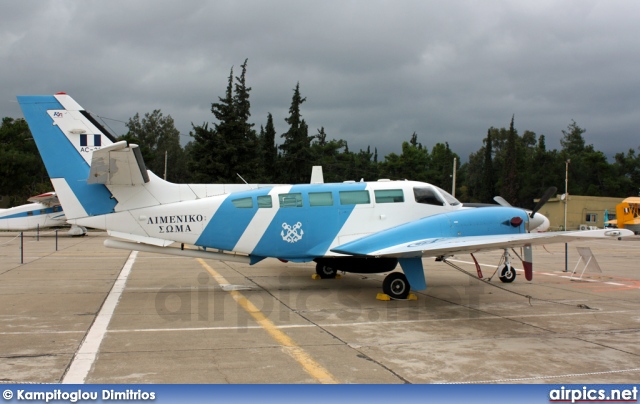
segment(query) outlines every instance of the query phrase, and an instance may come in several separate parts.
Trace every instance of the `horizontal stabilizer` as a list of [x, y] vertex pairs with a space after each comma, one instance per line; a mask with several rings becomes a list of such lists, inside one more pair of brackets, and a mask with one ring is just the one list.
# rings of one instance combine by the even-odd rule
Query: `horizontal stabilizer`
[[88, 184], [121, 185], [140, 185], [149, 182], [149, 177], [138, 145], [134, 144], [127, 145], [127, 141], [121, 141], [100, 149], [93, 152], [89, 176], [87, 180]]
[[47, 206], [53, 206], [60, 205], [60, 203], [58, 197], [57, 197], [55, 192], [49, 192], [42, 194], [31, 197], [28, 200], [28, 202], [37, 203], [41, 203]]

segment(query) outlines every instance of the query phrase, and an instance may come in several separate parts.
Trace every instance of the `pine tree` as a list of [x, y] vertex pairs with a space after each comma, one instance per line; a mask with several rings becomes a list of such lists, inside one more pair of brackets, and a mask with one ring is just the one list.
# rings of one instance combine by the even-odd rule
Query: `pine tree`
[[273, 121], [273, 117], [271, 113], [268, 113], [266, 128], [262, 129], [259, 139], [260, 149], [260, 156], [261, 160], [260, 165], [262, 169], [262, 174], [263, 182], [268, 183], [276, 182], [277, 175], [276, 174], [276, 167], [278, 155], [277, 147], [275, 144], [275, 137], [276, 133]]
[[218, 97], [218, 102], [211, 104], [211, 111], [217, 120], [212, 129], [205, 125], [198, 127], [194, 126], [194, 133], [195, 143], [191, 148], [193, 155], [191, 167], [195, 169], [200, 169], [199, 178], [204, 178], [216, 183], [232, 183], [241, 181], [237, 173], [252, 182], [260, 181], [258, 143], [257, 135], [253, 128], [254, 124], [249, 122], [250, 115], [250, 92], [251, 88], [246, 86], [246, 77], [247, 59], [242, 66], [241, 76], [235, 77], [236, 83], [234, 88], [233, 67], [231, 68], [224, 97]]
[[216, 182], [216, 178], [213, 174], [221, 171], [220, 162], [216, 154], [217, 140], [216, 133], [210, 127], [206, 122], [198, 126], [192, 124], [192, 130], [189, 135], [195, 139], [189, 143], [185, 149], [190, 151], [188, 153], [189, 157], [187, 166], [192, 175], [193, 181], [197, 183], [212, 183]]
[[281, 164], [282, 170], [280, 171], [282, 182], [299, 183], [308, 182], [311, 172], [312, 163], [311, 159], [312, 155], [310, 145], [313, 138], [308, 136], [308, 127], [301, 114], [300, 107], [307, 100], [301, 96], [299, 83], [297, 83], [289, 110], [289, 117], [284, 119], [289, 126], [289, 130], [280, 136], [285, 140], [279, 147], [282, 152], [282, 157]]
[[250, 100], [249, 102], [251, 88], [246, 86], [246, 74], [248, 59], [246, 59], [241, 67], [242, 71], [240, 76], [236, 78], [235, 91], [233, 101], [234, 116], [237, 121], [235, 123], [237, 130], [233, 137], [236, 143], [235, 155], [237, 156], [237, 163], [235, 168], [231, 170], [240, 174], [246, 179], [256, 183], [260, 178], [259, 169], [259, 163], [260, 157], [257, 151], [259, 147], [257, 136], [253, 128], [254, 124], [249, 122], [250, 116]]
[[482, 183], [480, 200], [484, 203], [491, 203], [495, 194], [495, 183], [493, 169], [492, 156], [493, 150], [491, 133], [493, 128], [490, 128], [487, 132], [487, 136], [485, 140], [484, 155], [484, 161], [482, 169]]
[[507, 138], [506, 151], [503, 170], [503, 178], [501, 192], [502, 197], [514, 206], [519, 206], [519, 185], [517, 161], [517, 134], [514, 125], [514, 116], [512, 116]]

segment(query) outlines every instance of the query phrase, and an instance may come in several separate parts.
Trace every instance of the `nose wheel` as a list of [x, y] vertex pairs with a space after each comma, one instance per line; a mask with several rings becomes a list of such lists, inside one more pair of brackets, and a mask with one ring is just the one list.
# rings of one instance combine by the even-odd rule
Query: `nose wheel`
[[[510, 255], [507, 249], [505, 249], [502, 257], [498, 267], [499, 269], [499, 279], [504, 283], [510, 283], [514, 281], [516, 277], [516, 272], [511, 264], [510, 259]], [[499, 266], [501, 262], [505, 262], [503, 266]]]
[[514, 268], [508, 263], [507, 263], [501, 268], [499, 278], [503, 283], [510, 283], [514, 281], [516, 277], [516, 272]]

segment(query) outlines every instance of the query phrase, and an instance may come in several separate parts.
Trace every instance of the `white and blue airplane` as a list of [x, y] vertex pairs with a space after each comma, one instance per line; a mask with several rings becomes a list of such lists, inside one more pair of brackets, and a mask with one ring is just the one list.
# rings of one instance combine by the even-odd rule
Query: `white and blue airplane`
[[[227, 184], [175, 184], [164, 181], [146, 169], [138, 146], [124, 141], [116, 142], [102, 126], [67, 94], [59, 93], [52, 96], [19, 96], [18, 99], [69, 223], [105, 230], [112, 236], [126, 241], [107, 239], [104, 245], [111, 247], [254, 264], [266, 258], [297, 262], [316, 262], [316, 272], [323, 278], [335, 277], [337, 271], [361, 273], [381, 273], [393, 271], [399, 263], [402, 271], [391, 272], [383, 281], [383, 291], [392, 298], [402, 299], [408, 296], [410, 289], [424, 290], [426, 286], [422, 257], [434, 257], [444, 260], [456, 254], [493, 250], [504, 250], [505, 265], [501, 269], [500, 277], [505, 283], [513, 280], [515, 272], [510, 263], [508, 249], [524, 247], [523, 263], [527, 280], [532, 278], [532, 245], [560, 242], [592, 237], [617, 238], [633, 233], [621, 230], [607, 230], [553, 233], [531, 233], [527, 231], [542, 224], [542, 215], [506, 206], [478, 209], [466, 208], [450, 194], [428, 183], [409, 181], [392, 181], [329, 183], [289, 185]], [[184, 244], [198, 246], [197, 250], [184, 248]], [[176, 242], [182, 247], [169, 247]]]
[[[68, 226], [65, 215], [57, 197], [55, 192], [48, 192], [27, 199], [31, 203], [6, 209], [0, 209], [0, 230], [11, 231], [22, 231], [33, 230], [51, 227]], [[81, 236], [86, 234], [87, 230], [83, 226], [72, 225], [71, 229], [67, 233], [72, 236]]]

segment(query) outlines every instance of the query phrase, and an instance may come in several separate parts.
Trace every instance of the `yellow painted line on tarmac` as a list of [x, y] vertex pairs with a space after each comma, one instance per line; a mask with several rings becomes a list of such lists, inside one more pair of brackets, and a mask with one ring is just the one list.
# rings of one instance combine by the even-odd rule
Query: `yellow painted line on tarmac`
[[[228, 291], [237, 303], [240, 306], [278, 343], [283, 347], [286, 353], [299, 363], [306, 372], [320, 383], [325, 384], [337, 384], [339, 382], [331, 373], [315, 360], [289, 336], [281, 330], [241, 293], [235, 290]], [[212, 268], [202, 259], [198, 258], [197, 260], [211, 275], [221, 286], [231, 285], [225, 278]]]

